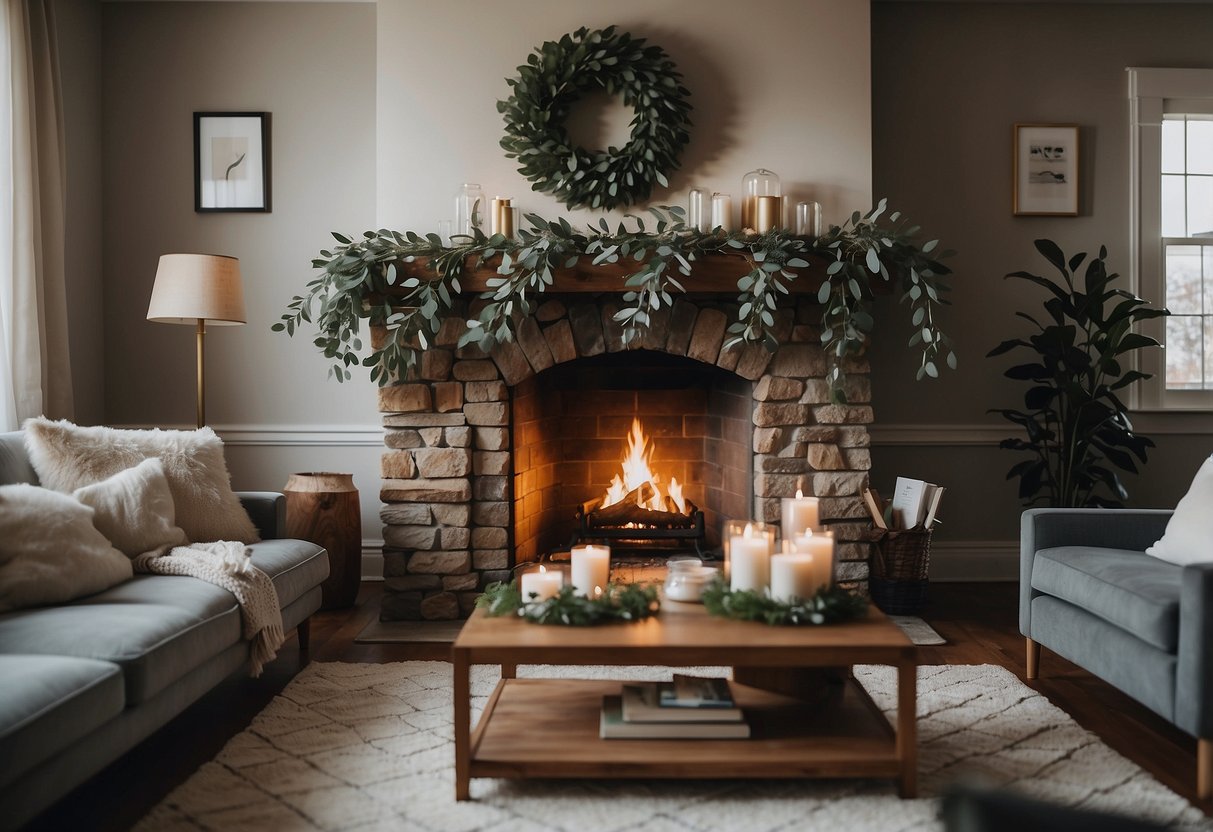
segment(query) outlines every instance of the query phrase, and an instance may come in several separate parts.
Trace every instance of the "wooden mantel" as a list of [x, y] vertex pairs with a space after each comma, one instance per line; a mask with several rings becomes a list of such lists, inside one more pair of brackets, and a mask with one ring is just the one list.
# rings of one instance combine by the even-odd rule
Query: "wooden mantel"
[[[559, 268], [554, 271], [556, 284], [550, 291], [561, 293], [623, 293], [630, 290], [624, 284], [624, 278], [638, 270], [642, 264], [627, 257], [616, 263], [593, 265], [591, 257], [583, 255], [573, 268]], [[673, 269], [671, 273], [690, 293], [719, 294], [737, 294], [737, 280], [754, 269], [753, 264], [744, 254], [725, 254], [702, 255], [692, 262], [692, 274], [688, 277]], [[464, 292], [482, 292], [488, 289], [488, 280], [497, 276], [496, 265], [500, 260], [493, 259], [475, 268], [469, 267], [461, 281]], [[807, 269], [787, 269], [799, 278], [786, 285], [793, 294], [817, 293], [825, 276], [824, 266]], [[434, 275], [428, 268], [428, 258], [418, 258], [413, 263], [397, 263], [400, 276], [430, 279]]]

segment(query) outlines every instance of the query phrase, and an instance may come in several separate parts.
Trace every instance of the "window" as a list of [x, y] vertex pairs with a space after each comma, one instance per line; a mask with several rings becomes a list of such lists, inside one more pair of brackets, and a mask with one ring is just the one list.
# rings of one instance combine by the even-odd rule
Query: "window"
[[1129, 69], [1131, 196], [1131, 275], [1134, 292], [1154, 304], [1164, 304], [1173, 314], [1144, 324], [1142, 330], [1165, 344], [1163, 351], [1146, 351], [1141, 368], [1155, 377], [1135, 386], [1134, 407], [1148, 410], [1213, 409], [1213, 70]]

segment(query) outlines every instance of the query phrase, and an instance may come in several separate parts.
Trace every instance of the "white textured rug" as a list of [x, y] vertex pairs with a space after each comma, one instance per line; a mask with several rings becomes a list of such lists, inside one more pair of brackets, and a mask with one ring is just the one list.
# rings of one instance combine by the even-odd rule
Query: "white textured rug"
[[[730, 830], [938, 830], [936, 797], [956, 778], [977, 778], [1052, 802], [1137, 815], [1185, 829], [1213, 830], [1213, 821], [1110, 748], [1006, 670], [993, 665], [920, 667], [919, 698], [921, 799], [898, 800], [892, 781], [472, 781], [473, 802], [454, 802], [450, 665], [439, 661], [380, 664], [315, 663], [307, 667], [245, 730], [142, 820], [136, 829], [154, 832], [169, 830], [393, 830], [397, 832], [533, 832], [610, 830], [620, 832], [709, 832]], [[579, 676], [589, 678], [663, 678], [658, 668], [522, 668], [520, 676]], [[856, 667], [856, 675], [886, 712], [894, 707], [895, 678], [888, 667]], [[497, 667], [476, 667], [471, 683], [480, 708], [498, 678]]]

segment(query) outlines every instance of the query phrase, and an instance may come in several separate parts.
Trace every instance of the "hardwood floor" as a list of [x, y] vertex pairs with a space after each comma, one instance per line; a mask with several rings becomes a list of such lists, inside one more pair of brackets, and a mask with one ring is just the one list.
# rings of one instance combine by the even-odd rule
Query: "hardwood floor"
[[[30, 828], [36, 830], [125, 830], [132, 825], [179, 783], [214, 756], [230, 738], [248, 726], [254, 716], [289, 682], [299, 668], [300, 654], [293, 636], [259, 680], [233, 676], [112, 766], [75, 791]], [[1168, 787], [1196, 803], [1196, 741], [1094, 676], [1043, 650], [1038, 681], [1026, 682], [1120, 753], [1143, 767]], [[998, 664], [1024, 678], [1024, 640], [1018, 629], [1017, 584], [998, 584], [936, 584], [931, 587], [932, 602], [922, 615], [949, 643], [943, 646], [921, 648], [922, 664]], [[355, 609], [319, 613], [312, 619], [309, 661], [378, 662], [447, 659], [447, 648], [441, 644], [355, 644], [353, 638], [377, 615], [380, 584], [364, 583]], [[1213, 800], [1197, 804], [1213, 815]]]

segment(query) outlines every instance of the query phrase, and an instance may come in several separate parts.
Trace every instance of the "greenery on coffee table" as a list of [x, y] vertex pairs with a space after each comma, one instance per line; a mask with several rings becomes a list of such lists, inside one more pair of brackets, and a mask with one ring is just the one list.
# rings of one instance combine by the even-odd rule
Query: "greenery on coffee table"
[[[874, 324], [870, 310], [878, 292], [896, 291], [909, 306], [910, 346], [921, 354], [917, 378], [937, 377], [943, 366], [957, 366], [951, 342], [935, 322], [939, 305], [947, 303], [941, 278], [951, 271], [940, 262], [952, 252], [936, 253], [937, 240], [918, 244], [918, 229], [895, 212], [887, 216], [884, 199], [867, 215], [856, 213], [818, 238], [798, 236], [780, 228], [761, 235], [748, 231], [704, 231], [686, 226], [681, 207], [650, 208], [654, 223], [633, 215], [613, 228], [603, 219], [581, 231], [564, 219], [550, 221], [529, 213], [515, 240], [474, 229], [472, 235], [456, 235], [447, 247], [438, 235], [386, 230], [366, 231], [359, 240], [334, 232], [338, 246], [322, 251], [312, 265], [323, 272], [308, 283], [305, 295], [294, 297], [273, 329], [292, 335], [305, 324], [316, 326], [315, 346], [334, 362], [330, 372], [340, 381], [351, 378], [349, 367], [362, 363], [381, 386], [409, 377], [447, 319], [462, 316], [456, 302], [466, 272], [486, 264], [497, 271], [459, 342], [487, 349], [514, 338], [519, 320], [533, 312], [545, 292], [555, 291], [556, 269], [574, 267], [584, 256], [596, 263], [635, 263], [635, 269], [622, 278], [624, 307], [616, 315], [627, 343], [644, 336], [658, 311], [672, 306], [676, 295], [695, 289], [692, 266], [700, 256], [731, 255], [745, 258], [750, 270], [738, 280], [738, 318], [729, 326], [727, 346], [757, 342], [772, 351], [779, 346], [775, 310], [791, 301], [789, 286], [799, 280], [821, 280], [817, 298], [822, 307], [820, 342], [834, 362], [827, 375], [835, 401], [844, 402], [844, 359], [863, 352]], [[362, 357], [361, 322], [388, 328], [387, 342]], [[426, 277], [400, 275], [399, 265], [416, 261], [425, 265]]]
[[1019, 496], [1029, 505], [1042, 501], [1053, 507], [1119, 507], [1128, 494], [1115, 469], [1135, 472], [1154, 442], [1134, 431], [1122, 394], [1132, 384], [1151, 376], [1133, 368], [1135, 352], [1160, 345], [1155, 339], [1132, 331], [1136, 323], [1170, 314], [1167, 310], [1151, 308], [1144, 300], [1123, 289], [1110, 288], [1119, 275], [1107, 272], [1105, 247], [1088, 264], [1080, 283], [1076, 279], [1087, 254], [1079, 253], [1069, 259], [1052, 240], [1035, 240], [1036, 248], [1060, 274], [1061, 281], [1022, 271], [1005, 276], [1028, 281], [1047, 290], [1042, 320], [1020, 311], [1015, 314], [1031, 322], [1037, 331], [1028, 337], [1005, 340], [987, 355], [993, 357], [1018, 349], [1029, 351], [1031, 360], [1005, 370], [1005, 377], [1031, 385], [1024, 393], [1024, 410], [1004, 409], [992, 410], [1023, 429], [1027, 438], [1007, 438], [999, 447], [1033, 454], [1012, 466], [1006, 478], [1020, 477]]
[[638, 621], [656, 615], [660, 608], [659, 596], [655, 587], [642, 584], [610, 584], [601, 595], [591, 598], [575, 594], [572, 586], [565, 585], [558, 594], [540, 602], [533, 602], [534, 592], [531, 599], [523, 599], [517, 580], [489, 584], [475, 603], [491, 617], [514, 615], [539, 624], [574, 626], [588, 626], [616, 622]]
[[856, 593], [837, 587], [823, 587], [812, 597], [787, 603], [774, 600], [762, 592], [750, 590], [733, 591], [723, 579], [718, 578], [704, 591], [703, 600], [708, 613], [715, 616], [745, 621], [757, 621], [772, 625], [827, 625], [854, 619], [864, 615], [868, 607], [868, 601]]

